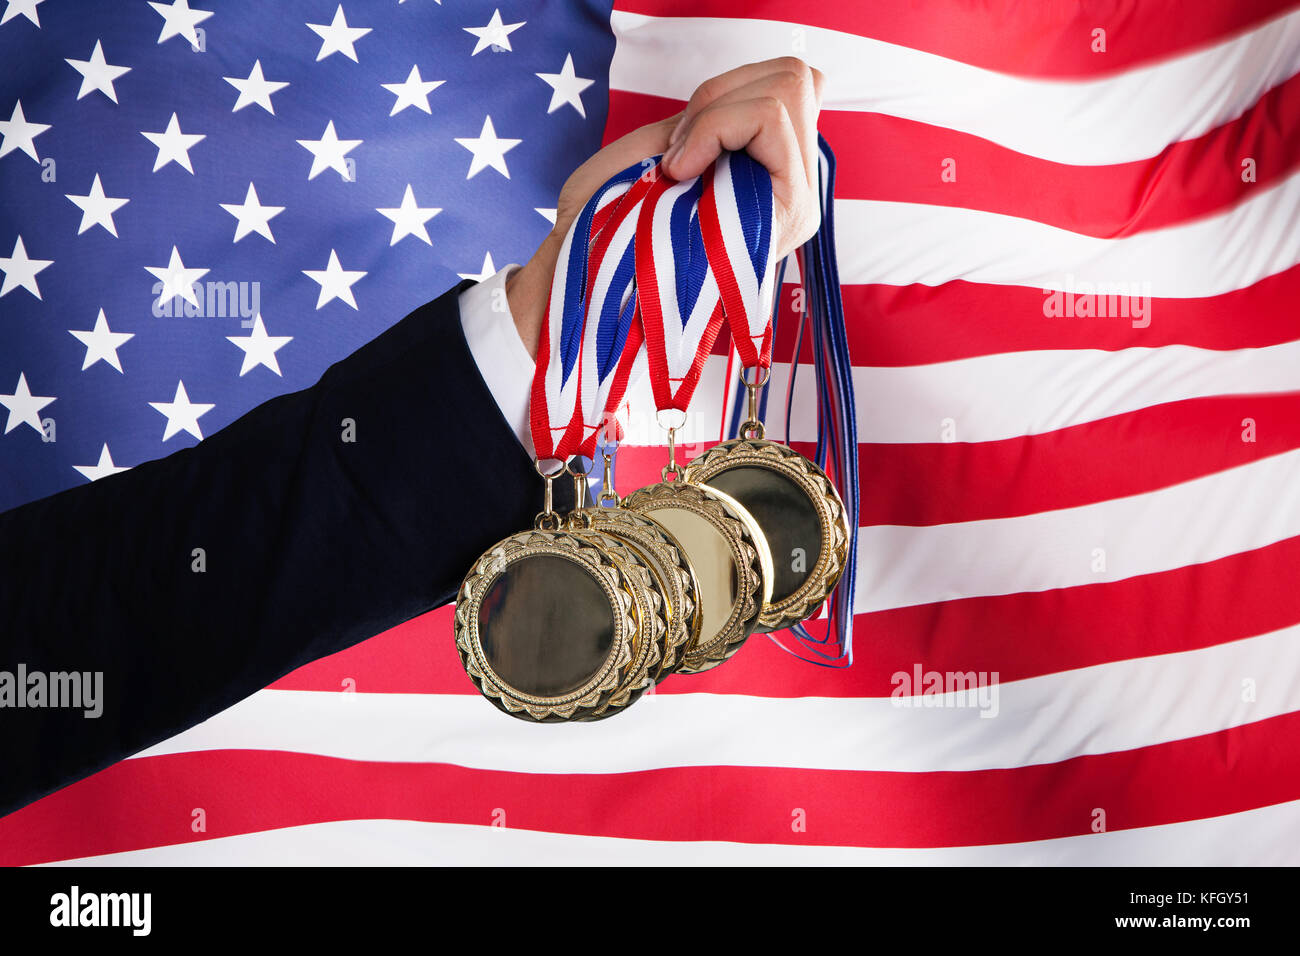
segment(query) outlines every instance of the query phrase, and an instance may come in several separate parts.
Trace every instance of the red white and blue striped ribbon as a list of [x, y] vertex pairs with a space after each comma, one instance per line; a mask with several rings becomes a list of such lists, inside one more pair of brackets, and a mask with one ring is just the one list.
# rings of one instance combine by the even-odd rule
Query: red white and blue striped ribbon
[[771, 312], [774, 295], [774, 272], [770, 267], [774, 256], [773, 197], [770, 178], [764, 168], [745, 153], [724, 153], [717, 163], [705, 173], [703, 193], [699, 204], [699, 222], [708, 260], [713, 271], [732, 338], [744, 368], [768, 368], [771, 362], [772, 334]]
[[[636, 164], [615, 175], [594, 194], [572, 224], [562, 245], [543, 322], [531, 393], [530, 426], [537, 458], [566, 460], [584, 445], [594, 445], [594, 433], [584, 406], [611, 387], [634, 320], [634, 272], [631, 259], [637, 209], [650, 184], [643, 179], [645, 164]], [[585, 382], [589, 402], [581, 400]]]
[[620, 199], [618, 207], [591, 248], [589, 273], [588, 316], [583, 336], [583, 354], [579, 403], [583, 419], [583, 439], [577, 453], [587, 457], [593, 456], [602, 425], [611, 427], [610, 437], [617, 439], [615, 410], [622, 403], [642, 341], [642, 330], [637, 317], [634, 241], [641, 207], [653, 184], [653, 167], [645, 166], [646, 170]]
[[650, 380], [656, 406], [660, 411], [671, 409], [686, 412], [706, 360], [724, 319], [717, 282], [705, 250], [698, 212], [705, 185], [701, 176], [679, 182], [664, 176], [657, 181], [642, 205], [636, 238], [636, 273], [639, 312], [645, 338]]

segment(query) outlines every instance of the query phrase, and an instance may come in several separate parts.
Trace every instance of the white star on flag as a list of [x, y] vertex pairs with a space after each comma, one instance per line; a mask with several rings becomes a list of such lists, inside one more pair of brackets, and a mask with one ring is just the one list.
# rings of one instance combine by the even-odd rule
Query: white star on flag
[[21, 149], [35, 161], [40, 162], [34, 143], [34, 138], [52, 128], [49, 124], [32, 123], [27, 121], [19, 99], [15, 104], [11, 117], [8, 121], [0, 120], [0, 158], [17, 149]]
[[69, 58], [65, 61], [82, 75], [82, 82], [77, 97], [78, 101], [95, 90], [102, 92], [114, 103], [118, 102], [113, 82], [130, 71], [130, 67], [110, 65], [106, 62], [102, 49], [101, 41], [97, 39], [89, 60], [84, 61]]
[[198, 24], [213, 16], [213, 12], [204, 10], [188, 8], [188, 0], [174, 0], [171, 5], [151, 1], [149, 5], [164, 18], [164, 23], [157, 41], [158, 45], [175, 36], [181, 36], [193, 47], [199, 47], [200, 43], [195, 29]]
[[51, 396], [33, 396], [24, 375], [21, 371], [14, 394], [0, 394], [0, 404], [9, 410], [4, 432], [7, 434], [24, 422], [43, 435], [44, 431], [39, 413], [41, 409], [57, 399]]
[[42, 299], [36, 279], [36, 275], [53, 264], [53, 260], [29, 259], [21, 235], [16, 238], [11, 257], [0, 257], [0, 272], [4, 273], [3, 283], [0, 287], [0, 298], [19, 287], [25, 288], [38, 299]]
[[394, 223], [390, 246], [394, 245], [401, 239], [408, 235], [416, 236], [428, 244], [432, 245], [425, 223], [443, 210], [433, 207], [419, 207], [414, 197], [412, 187], [408, 182], [400, 207], [394, 208], [380, 208], [376, 210]]
[[328, 168], [335, 169], [345, 181], [349, 180], [349, 174], [345, 159], [346, 154], [364, 141], [360, 140], [340, 140], [337, 136], [333, 121], [329, 120], [321, 140], [297, 140], [298, 143], [313, 154], [312, 166], [308, 176], [309, 180], [314, 179], [319, 173]]
[[566, 104], [572, 105], [581, 116], [585, 118], [586, 114], [581, 98], [581, 93], [593, 84], [594, 80], [577, 77], [575, 73], [572, 54], [568, 54], [560, 74], [535, 73], [535, 75], [552, 87], [552, 93], [547, 112], [552, 113]]
[[553, 227], [556, 223], [557, 215], [557, 208], [550, 208], [534, 207], [536, 212], [545, 218]]
[[118, 236], [112, 216], [115, 212], [128, 203], [130, 199], [106, 197], [101, 183], [100, 176], [96, 173], [89, 192], [85, 195], [65, 194], [65, 196], [82, 210], [82, 217], [78, 232], [78, 236], [96, 225], [100, 225], [114, 237]]
[[415, 107], [431, 115], [431, 110], [428, 100], [428, 94], [446, 81], [423, 81], [417, 65], [413, 65], [407, 79], [401, 83], [381, 84], [382, 87], [395, 95], [396, 99], [389, 116], [395, 115], [409, 106]]
[[340, 299], [356, 310], [357, 306], [351, 287], [361, 278], [367, 275], [367, 271], [351, 271], [343, 270], [335, 250], [332, 248], [328, 264], [325, 270], [303, 270], [304, 274], [321, 286], [316, 307], [318, 311], [323, 305], [336, 298]]
[[336, 52], [341, 53], [354, 62], [358, 62], [354, 46], [354, 42], [370, 32], [372, 28], [356, 28], [348, 26], [342, 5], [338, 4], [332, 23], [325, 25], [308, 23], [307, 26], [322, 38], [322, 45], [316, 58], [317, 62]]
[[455, 142], [470, 151], [473, 155], [467, 179], [473, 178], [477, 173], [490, 166], [506, 177], [510, 178], [504, 154], [523, 141], [519, 139], [498, 138], [489, 115], [485, 119], [479, 138], [456, 138]]
[[228, 340], [244, 352], [242, 365], [239, 373], [241, 377], [259, 365], [264, 365], [278, 376], [282, 375], [275, 353], [294, 338], [289, 336], [268, 336], [260, 312], [255, 318], [251, 333], [247, 336], [227, 336]]
[[462, 28], [478, 38], [471, 55], [473, 56], [490, 47], [497, 47], [507, 51], [513, 51], [508, 38], [510, 33], [525, 25], [526, 21], [522, 21], [512, 24], [503, 24], [499, 9], [496, 9], [487, 25], [483, 27], [468, 27]]
[[192, 403], [187, 395], [183, 382], [179, 379], [173, 402], [149, 402], [150, 406], [168, 418], [162, 441], [166, 441], [179, 432], [184, 431], [201, 440], [203, 437], [197, 419], [215, 407], [213, 403]]
[[254, 64], [249, 76], [245, 79], [237, 77], [223, 77], [223, 79], [238, 90], [239, 95], [231, 112], [236, 112], [251, 104], [257, 104], [274, 116], [274, 110], [270, 96], [291, 84], [287, 82], [265, 80], [259, 58]]
[[77, 338], [87, 348], [82, 367], [83, 372], [98, 361], [104, 361], [122, 374], [123, 370], [116, 350], [127, 341], [134, 337], [134, 333], [116, 333], [111, 331], [107, 323], [104, 310], [100, 308], [94, 327], [91, 331], [68, 330], [70, 334]]
[[178, 295], [195, 306], [200, 308], [200, 303], [195, 293], [193, 286], [201, 277], [210, 271], [206, 268], [197, 268], [187, 269], [182, 262], [177, 246], [173, 246], [168, 265], [163, 267], [146, 267], [144, 268], [162, 282], [162, 288], [158, 298], [155, 302], [156, 307]]
[[485, 254], [481, 272], [477, 274], [468, 274], [458, 273], [459, 278], [463, 280], [470, 279], [481, 282], [496, 274], [498, 270], [494, 264], [490, 251]]
[[206, 134], [186, 134], [181, 131], [177, 113], [173, 112], [164, 132], [153, 132], [141, 131], [142, 135], [157, 147], [158, 152], [153, 168], [154, 173], [170, 162], [175, 162], [193, 175], [193, 170], [188, 151], [200, 141], [206, 138]]
[[39, 28], [40, 26], [39, 18], [36, 7], [45, 0], [8, 0], [5, 11], [0, 18], [0, 26], [19, 15], [24, 16]]
[[223, 210], [236, 217], [237, 221], [234, 243], [253, 232], [259, 233], [271, 242], [276, 243], [269, 225], [269, 220], [283, 211], [285, 207], [269, 206], [261, 205], [254, 184], [250, 181], [243, 204], [219, 204]]
[[92, 482], [131, 469], [126, 466], [117, 466], [113, 461], [108, 444], [104, 442], [97, 464], [93, 465], [77, 465], [71, 466], [77, 471]]

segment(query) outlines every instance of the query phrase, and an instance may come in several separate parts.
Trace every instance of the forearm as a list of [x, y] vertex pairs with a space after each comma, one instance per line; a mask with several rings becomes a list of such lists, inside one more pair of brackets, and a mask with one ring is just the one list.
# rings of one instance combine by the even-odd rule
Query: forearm
[[74, 709], [4, 707], [0, 713], [0, 814], [197, 723], [310, 660], [337, 651], [451, 599], [470, 563], [494, 541], [529, 524], [541, 503], [541, 483], [474, 366], [458, 321], [453, 289], [328, 370], [313, 388], [270, 400], [193, 448], [0, 515], [0, 671], [103, 673], [102, 715], [91, 719]]

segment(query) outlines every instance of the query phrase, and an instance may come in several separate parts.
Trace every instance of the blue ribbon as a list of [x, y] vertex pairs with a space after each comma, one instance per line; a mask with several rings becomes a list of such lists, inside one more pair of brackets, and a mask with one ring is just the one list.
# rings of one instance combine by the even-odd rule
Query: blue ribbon
[[[817, 638], [802, 623], [787, 629], [794, 647], [782, 642], [787, 631], [768, 634], [777, 646], [802, 660], [822, 666], [847, 668], [853, 661], [853, 596], [855, 591], [860, 500], [858, 446], [852, 371], [834, 241], [834, 205], [835, 157], [828, 143], [819, 133], [821, 228], [802, 248], [804, 305], [797, 328], [786, 408], [787, 432], [791, 418], [794, 390], [805, 331], [809, 332], [813, 352], [818, 416], [816, 443], [812, 458], [818, 466], [834, 474], [837, 487], [849, 513], [850, 533], [846, 565], [828, 607], [834, 625], [824, 638]], [[745, 387], [738, 382], [730, 427], [731, 438], [739, 435]], [[770, 383], [762, 391], [760, 411], [765, 417]], [[774, 303], [773, 334], [775, 340], [780, 294]], [[779, 291], [785, 273], [782, 261], [776, 284]]]

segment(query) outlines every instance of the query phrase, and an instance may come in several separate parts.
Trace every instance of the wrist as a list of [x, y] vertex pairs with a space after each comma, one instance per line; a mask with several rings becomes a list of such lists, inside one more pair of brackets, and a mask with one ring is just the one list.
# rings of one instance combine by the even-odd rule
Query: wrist
[[506, 295], [517, 332], [530, 356], [536, 360], [543, 319], [549, 297], [549, 293], [562, 239], [552, 232], [525, 265], [511, 274], [506, 282]]

